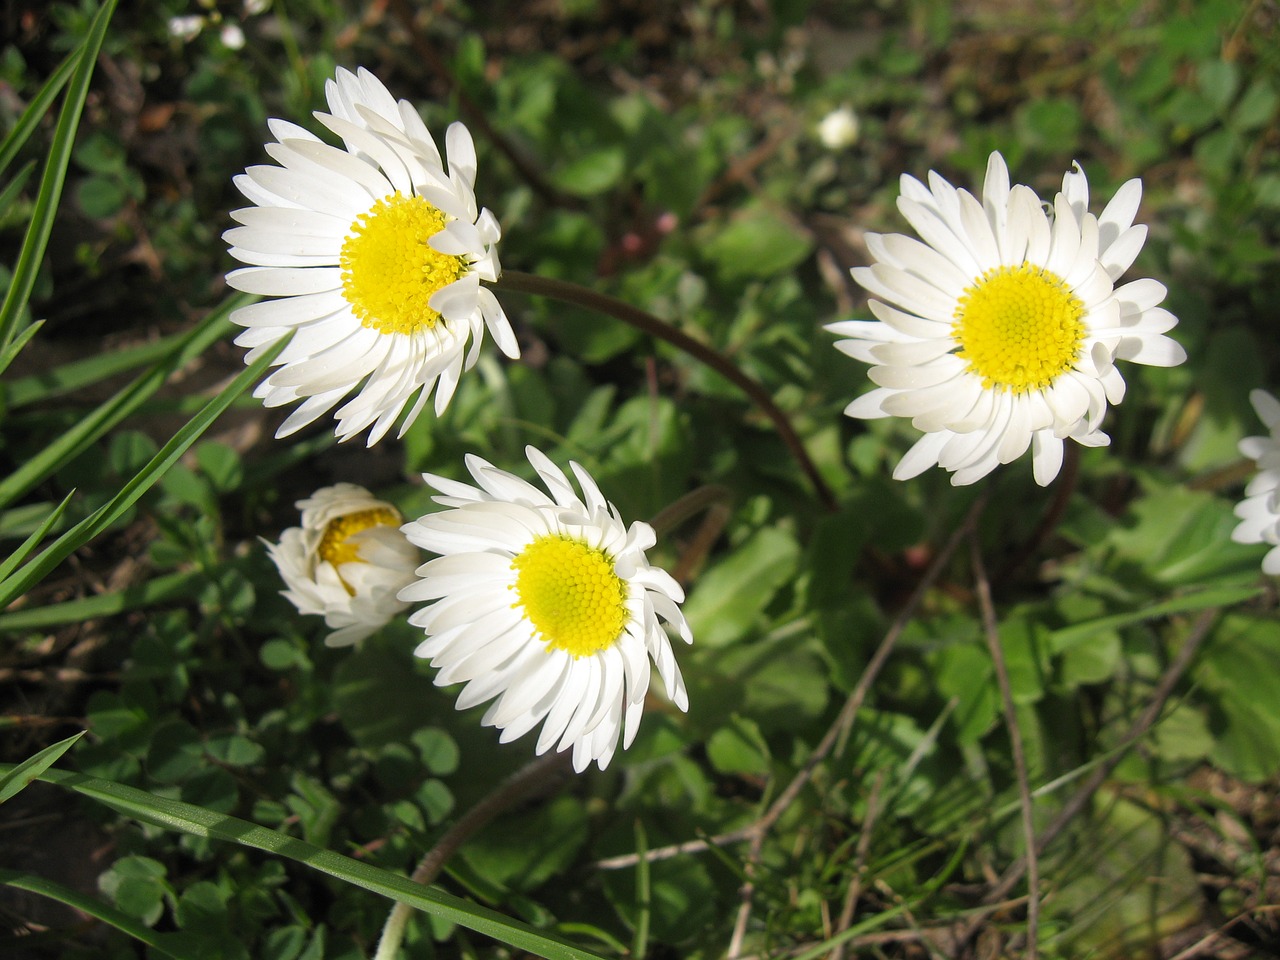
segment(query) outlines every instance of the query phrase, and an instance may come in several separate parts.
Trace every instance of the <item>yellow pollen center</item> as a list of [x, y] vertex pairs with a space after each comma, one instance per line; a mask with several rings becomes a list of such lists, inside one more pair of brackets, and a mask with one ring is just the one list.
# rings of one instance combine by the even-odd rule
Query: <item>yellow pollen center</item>
[[432, 295], [464, 274], [470, 266], [466, 258], [439, 253], [428, 244], [428, 239], [445, 228], [445, 214], [420, 196], [404, 196], [399, 191], [378, 201], [354, 221], [342, 246], [339, 259], [344, 296], [363, 325], [384, 334], [408, 334], [422, 328], [433, 328], [442, 315], [427, 304]]
[[967, 361], [972, 372], [982, 379], [983, 387], [1020, 393], [1043, 389], [1072, 367], [1080, 352], [1085, 333], [1083, 305], [1059, 276], [1039, 266], [1025, 262], [1018, 266], [1003, 266], [988, 271], [962, 293], [955, 310], [952, 331], [961, 348], [957, 355]]
[[[317, 552], [320, 560], [328, 562], [338, 570], [342, 564], [360, 561], [359, 542], [353, 542], [351, 538], [356, 534], [376, 526], [399, 526], [402, 521], [400, 514], [392, 509], [379, 507], [352, 513], [333, 519], [325, 526]], [[347, 592], [354, 595], [352, 587], [343, 579]]]
[[622, 634], [627, 618], [626, 606], [627, 584], [614, 572], [612, 559], [603, 551], [566, 536], [555, 534], [537, 537], [512, 560], [512, 567], [517, 573], [514, 589], [526, 616], [540, 635], [551, 647], [564, 650], [576, 658], [606, 649]]

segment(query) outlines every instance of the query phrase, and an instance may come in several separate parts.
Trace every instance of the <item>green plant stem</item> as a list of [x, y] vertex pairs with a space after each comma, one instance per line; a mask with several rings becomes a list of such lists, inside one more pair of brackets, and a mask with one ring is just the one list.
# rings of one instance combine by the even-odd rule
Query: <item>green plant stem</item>
[[[423, 858], [409, 879], [425, 886], [433, 883], [446, 861], [473, 835], [507, 809], [554, 785], [567, 762], [567, 756], [559, 753], [548, 753], [515, 772], [455, 823]], [[414, 908], [403, 902], [397, 902], [387, 917], [379, 941], [374, 960], [396, 960], [408, 921]]]
[[823, 505], [834, 513], [838, 508], [836, 498], [820, 474], [787, 416], [775, 403], [765, 388], [740, 370], [733, 362], [713, 348], [694, 339], [658, 317], [615, 298], [564, 280], [541, 277], [516, 271], [504, 271], [496, 285], [501, 290], [551, 298], [611, 316], [649, 335], [665, 341], [709, 367], [743, 391], [771, 421], [794, 459], [810, 481]]

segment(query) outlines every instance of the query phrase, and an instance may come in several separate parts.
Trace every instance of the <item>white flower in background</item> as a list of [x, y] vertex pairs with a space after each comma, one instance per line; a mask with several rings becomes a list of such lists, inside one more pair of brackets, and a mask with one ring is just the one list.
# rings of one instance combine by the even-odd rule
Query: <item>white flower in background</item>
[[860, 128], [857, 114], [846, 104], [827, 113], [817, 125], [816, 130], [819, 139], [826, 148], [833, 151], [843, 150], [853, 145], [857, 140]]
[[879, 387], [851, 402], [844, 413], [855, 418], [907, 417], [925, 434], [898, 463], [894, 478], [909, 479], [936, 464], [953, 473], [952, 484], [969, 484], [1032, 448], [1035, 481], [1047, 485], [1060, 471], [1065, 438], [1093, 447], [1111, 442], [1099, 428], [1108, 404], [1119, 404], [1126, 387], [1115, 360], [1170, 367], [1186, 360], [1184, 348], [1163, 334], [1177, 324], [1176, 318], [1160, 306], [1167, 289], [1154, 279], [1139, 279], [1115, 287], [1146, 241], [1146, 226], [1132, 224], [1142, 195], [1139, 179], [1127, 181], [1098, 217], [1088, 212], [1088, 184], [1078, 164], [1067, 173], [1050, 209], [1025, 185], [1010, 186], [1004, 158], [993, 152], [988, 163], [982, 201], [931, 172], [928, 185], [903, 175], [898, 207], [924, 242], [900, 234], [865, 235], [876, 264], [852, 270], [854, 279], [878, 299], [868, 302], [876, 321], [843, 321], [826, 328], [847, 339], [835, 343], [839, 350], [873, 366], [868, 376]]
[[167, 22], [167, 27], [169, 35], [183, 42], [188, 42], [197, 37], [205, 25], [205, 18], [200, 15], [183, 15], [170, 17]]
[[627, 527], [584, 469], [570, 462], [583, 496], [545, 455], [530, 445], [525, 454], [550, 494], [472, 455], [465, 462], [478, 487], [428, 474], [423, 479], [441, 494], [435, 501], [451, 509], [429, 514], [402, 528], [411, 543], [440, 555], [417, 569], [419, 580], [399, 593], [401, 600], [433, 602], [410, 616], [409, 622], [423, 628], [428, 638], [414, 651], [440, 669], [437, 686], [466, 681], [456, 704], [462, 710], [494, 698], [481, 722], [501, 729], [501, 742], [514, 740], [541, 724], [535, 752], [573, 748], [573, 765], [580, 772], [594, 760], [602, 770], [612, 760], [620, 736], [625, 750], [638, 730], [653, 662], [673, 703], [686, 711], [687, 695], [662, 619], [688, 644], [693, 638], [678, 605], [685, 595], [671, 575], [648, 564], [644, 551], [655, 543], [654, 529], [640, 521]]
[[414, 421], [434, 388], [437, 415], [447, 407], [462, 371], [476, 363], [485, 328], [508, 357], [520, 355], [515, 336], [496, 297], [479, 282], [496, 280], [500, 270], [494, 246], [501, 236], [498, 222], [487, 209], [478, 209], [474, 192], [476, 157], [471, 135], [460, 122], [446, 130], [447, 168], [427, 128], [407, 100], [396, 101], [377, 78], [362, 68], [355, 74], [342, 69], [325, 85], [330, 111], [315, 117], [345, 143], [343, 148], [328, 145], [299, 126], [279, 119], [268, 122], [276, 140], [265, 148], [279, 166], [252, 166], [234, 180], [237, 187], [255, 206], [231, 212], [241, 225], [224, 233], [233, 257], [252, 266], [231, 271], [226, 280], [236, 289], [273, 298], [235, 311], [231, 320], [247, 328], [235, 342], [249, 348], [247, 363], [292, 333], [272, 372], [254, 393], [270, 408], [301, 401], [277, 432], [278, 438], [294, 433], [354, 393], [336, 412], [338, 438], [345, 440], [369, 428], [369, 446], [382, 437], [411, 402], [401, 433]]
[[414, 572], [422, 557], [399, 530], [403, 518], [392, 505], [373, 497], [367, 490], [354, 484], [342, 483], [315, 491], [312, 497], [296, 503], [301, 512], [301, 526], [284, 530], [279, 544], [267, 543], [268, 551], [288, 589], [281, 593], [304, 614], [322, 615], [332, 632], [326, 639], [326, 646], [350, 646], [366, 638], [409, 606], [396, 598], [397, 592], [415, 579]]
[[1264, 390], [1253, 390], [1250, 395], [1251, 402], [1260, 419], [1270, 432], [1270, 436], [1253, 436], [1243, 439], [1239, 445], [1240, 453], [1256, 462], [1259, 471], [1246, 487], [1244, 500], [1235, 507], [1235, 514], [1242, 520], [1232, 533], [1232, 540], [1241, 543], [1266, 543], [1274, 546], [1264, 557], [1262, 568], [1269, 575], [1280, 575], [1280, 401]]

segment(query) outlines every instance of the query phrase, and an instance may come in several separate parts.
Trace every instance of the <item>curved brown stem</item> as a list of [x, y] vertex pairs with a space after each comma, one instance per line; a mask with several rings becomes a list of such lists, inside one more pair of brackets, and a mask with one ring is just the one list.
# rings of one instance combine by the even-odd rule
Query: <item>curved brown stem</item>
[[771, 421], [794, 459], [810, 481], [823, 505], [833, 512], [838, 509], [836, 498], [821, 476], [786, 414], [778, 407], [764, 387], [745, 374], [726, 357], [713, 348], [694, 339], [670, 324], [647, 312], [615, 298], [570, 282], [509, 270], [503, 272], [496, 286], [502, 290], [551, 298], [611, 316], [649, 335], [667, 342], [709, 367], [743, 391]]

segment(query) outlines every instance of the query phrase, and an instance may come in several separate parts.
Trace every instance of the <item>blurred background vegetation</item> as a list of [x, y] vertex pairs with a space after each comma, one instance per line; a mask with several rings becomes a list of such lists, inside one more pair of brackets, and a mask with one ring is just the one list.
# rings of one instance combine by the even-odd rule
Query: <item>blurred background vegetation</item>
[[[518, 470], [525, 442], [585, 464], [627, 518], [648, 518], [700, 483], [726, 486], [728, 511], [669, 533], [653, 556], [686, 584], [696, 645], [679, 653], [691, 693], [687, 718], [653, 700], [636, 745], [605, 772], [580, 777], [488, 826], [447, 865], [443, 886], [612, 957], [1024, 956], [1026, 884], [989, 899], [1023, 851], [1017, 784], [966, 549], [944, 564], [838, 745], [759, 842], [754, 872], [742, 840], [637, 866], [629, 853], [749, 828], [810, 759], [924, 571], [972, 510], [995, 601], [1041, 831], [1091, 771], [1115, 762], [1040, 858], [1039, 952], [1049, 957], [1280, 957], [1280, 711], [1280, 626], [1258, 548], [1231, 544], [1232, 508], [1250, 471], [1235, 443], [1262, 430], [1246, 400], [1251, 387], [1275, 388], [1280, 291], [1280, 10], [1274, 0], [966, 0], [682, 0], [433, 0], [251, 0], [198, 4], [151, 0], [118, 9], [98, 65], [32, 314], [48, 323], [5, 375], [0, 455], [10, 473], [224, 300], [233, 174], [262, 161], [267, 117], [307, 122], [336, 66], [365, 66], [417, 106], [438, 137], [455, 117], [469, 123], [481, 152], [477, 196], [503, 223], [502, 264], [599, 288], [654, 313], [731, 357], [789, 411], [841, 506], [825, 510], [763, 418], [728, 383], [673, 350], [609, 319], [534, 298], [504, 296], [525, 356], [509, 365], [489, 349], [442, 418], [423, 417], [401, 442], [336, 446], [322, 423], [287, 444], [270, 440], [281, 416], [244, 397], [129, 515], [0, 617], [4, 760], [15, 760], [87, 726], [64, 766], [254, 821], [404, 873], [446, 828], [532, 754], [527, 740], [502, 747], [409, 657], [416, 631], [395, 623], [355, 652], [322, 648], [323, 625], [296, 617], [259, 542], [298, 522], [293, 503], [326, 482], [361, 482], [414, 517], [431, 506], [417, 473], [459, 474], [467, 451]], [[899, 421], [851, 422], [839, 411], [868, 385], [863, 367], [836, 353], [820, 324], [867, 314], [847, 268], [869, 262], [863, 232], [905, 229], [895, 207], [899, 174], [935, 171], [975, 190], [991, 149], [1045, 198], [1078, 159], [1099, 205], [1126, 179], [1141, 176], [1150, 238], [1133, 272], [1164, 281], [1190, 360], [1181, 369], [1124, 368], [1130, 394], [1107, 420], [1113, 447], [1083, 452], [1078, 474], [1040, 491], [1024, 459], [972, 489], [952, 489], [940, 470], [903, 485], [887, 478], [915, 431]], [[280, 960], [367, 957], [389, 905], [378, 897], [266, 856], [161, 831], [42, 786], [4, 806], [0, 865], [36, 871], [100, 898], [159, 931], [189, 934], [204, 956]], [[64, 527], [106, 501], [204, 401], [243, 367], [228, 335], [185, 365], [121, 426], [0, 512], [6, 551], [74, 488]], [[96, 4], [12, 0], [1, 9], [0, 128], [7, 129], [85, 31]], [[18, 957], [134, 957], [143, 949], [125, 935], [11, 889], [0, 894], [0, 954]], [[404, 948], [414, 958], [512, 955], [485, 939], [423, 917]], [[35, 198], [29, 184], [0, 213], [0, 264], [12, 265]], [[856, 136], [824, 144], [818, 124], [845, 107], [857, 118]], [[1185, 674], [1169, 674], [1181, 644], [1199, 628], [1206, 638]], [[1155, 701], [1165, 709], [1132, 751], [1125, 735]], [[20, 158], [40, 160], [53, 118]]]

